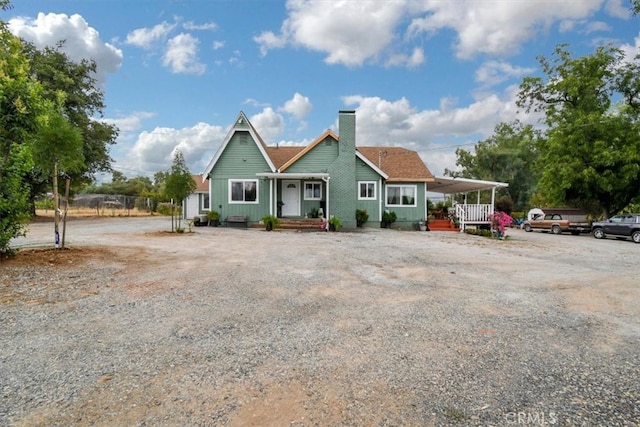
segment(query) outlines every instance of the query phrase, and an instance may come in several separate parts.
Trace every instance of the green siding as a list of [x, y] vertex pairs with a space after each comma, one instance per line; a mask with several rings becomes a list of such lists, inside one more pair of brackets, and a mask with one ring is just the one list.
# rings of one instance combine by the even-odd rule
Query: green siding
[[327, 137], [326, 139], [319, 143], [301, 158], [288, 168], [286, 170], [287, 173], [301, 173], [305, 172], [316, 173], [323, 173], [327, 171], [328, 165], [332, 164], [338, 156], [339, 143], [331, 137]]
[[[426, 191], [424, 183], [402, 183], [402, 185], [416, 185], [416, 207], [397, 207], [399, 206], [386, 207], [386, 198], [385, 200], [386, 191], [382, 193], [383, 200], [385, 201], [383, 209], [395, 212], [397, 216], [397, 221], [393, 224], [393, 228], [412, 229], [414, 222], [423, 221], [426, 219], [425, 212], [425, 207]], [[390, 183], [390, 185], [398, 185], [398, 183]]]
[[381, 176], [367, 164], [360, 159], [356, 159], [356, 181], [358, 182], [358, 186], [356, 189], [356, 199], [359, 195], [359, 184], [361, 181], [374, 182], [376, 183], [376, 200], [357, 200], [356, 208], [366, 210], [369, 215], [369, 220], [363, 225], [366, 227], [378, 227], [381, 219], [380, 206], [380, 201], [382, 197], [381, 188]]
[[211, 184], [211, 209], [219, 211], [222, 222], [229, 215], [243, 215], [248, 216], [250, 222], [258, 222], [265, 215], [269, 213], [269, 180], [258, 179], [258, 204], [249, 203], [243, 204], [229, 204], [229, 179], [256, 179], [256, 173], [271, 171], [267, 162], [262, 155], [258, 147], [247, 131], [236, 131], [231, 138], [210, 174]]

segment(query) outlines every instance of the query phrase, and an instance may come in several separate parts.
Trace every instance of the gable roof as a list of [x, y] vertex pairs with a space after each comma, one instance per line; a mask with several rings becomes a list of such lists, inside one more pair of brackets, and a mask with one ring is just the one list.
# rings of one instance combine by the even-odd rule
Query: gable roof
[[292, 165], [328, 137], [332, 137], [335, 141], [339, 141], [338, 137], [332, 130], [327, 130], [317, 138], [311, 143], [287, 161], [279, 168], [279, 172], [282, 172]]
[[241, 110], [236, 120], [224, 139], [222, 144], [218, 149], [213, 157], [205, 169], [202, 175], [202, 179], [206, 180], [232, 138], [236, 131], [248, 131], [263, 157], [273, 173], [276, 169], [270, 157], [267, 152], [267, 146], [245, 115]]
[[208, 193], [209, 189], [209, 183], [202, 177], [204, 176], [199, 174], [195, 174], [191, 176], [196, 184], [196, 188], [193, 193]]
[[291, 159], [296, 156], [306, 148], [303, 146], [283, 146], [279, 145], [277, 146], [267, 146], [267, 152], [271, 158], [274, 165], [276, 169], [280, 169], [281, 167]]
[[434, 181], [434, 177], [419, 156], [417, 152], [399, 147], [377, 147], [356, 147], [356, 150], [369, 160], [370, 163], [377, 166], [381, 170], [388, 175], [387, 181], [392, 182], [430, 182]]

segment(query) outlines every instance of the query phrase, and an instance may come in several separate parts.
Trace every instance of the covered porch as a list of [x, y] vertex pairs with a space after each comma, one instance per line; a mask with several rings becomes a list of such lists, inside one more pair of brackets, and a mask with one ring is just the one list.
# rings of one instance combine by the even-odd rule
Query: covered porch
[[[427, 191], [447, 195], [460, 194], [464, 194], [464, 203], [458, 203], [454, 202], [448, 215], [458, 217], [460, 232], [464, 231], [466, 227], [471, 226], [477, 227], [491, 225], [491, 217], [494, 212], [496, 189], [508, 187], [508, 183], [478, 180], [454, 177], [441, 177], [435, 177], [433, 182], [428, 183]], [[491, 201], [489, 204], [485, 203], [480, 203], [481, 198], [480, 195], [481, 191], [491, 191]], [[475, 192], [475, 203], [470, 202]]]
[[269, 187], [269, 214], [283, 218], [304, 218], [310, 209], [317, 209], [320, 216], [329, 217], [330, 203], [329, 197], [330, 191], [330, 175], [326, 173], [276, 173], [258, 173], [256, 177], [268, 181]]

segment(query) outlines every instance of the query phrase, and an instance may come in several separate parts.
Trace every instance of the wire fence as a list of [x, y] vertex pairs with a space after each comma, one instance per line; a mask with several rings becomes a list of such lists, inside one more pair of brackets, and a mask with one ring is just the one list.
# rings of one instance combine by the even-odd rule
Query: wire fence
[[[119, 195], [91, 194], [78, 194], [69, 201], [68, 212], [71, 214], [78, 214], [104, 216], [131, 216], [143, 214], [151, 214], [162, 210], [164, 203], [160, 203], [157, 198]], [[54, 203], [52, 197], [40, 202], [38, 207], [44, 211], [53, 210]], [[60, 209], [64, 209], [64, 201], [60, 197]]]

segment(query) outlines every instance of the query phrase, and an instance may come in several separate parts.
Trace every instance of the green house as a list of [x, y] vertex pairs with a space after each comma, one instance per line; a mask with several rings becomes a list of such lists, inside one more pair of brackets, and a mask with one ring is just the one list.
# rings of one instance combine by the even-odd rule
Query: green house
[[344, 228], [356, 228], [356, 209], [366, 210], [369, 216], [364, 226], [380, 226], [383, 212], [392, 210], [397, 218], [394, 227], [411, 228], [415, 222], [426, 220], [426, 185], [435, 179], [416, 152], [398, 147], [360, 146], [356, 145], [356, 111], [339, 111], [339, 136], [329, 129], [307, 146], [267, 146], [242, 111], [201, 176], [204, 181], [208, 181], [210, 209], [219, 211], [222, 221], [230, 217], [245, 216], [249, 224], [256, 224], [266, 215], [276, 215], [283, 218], [303, 218], [316, 215], [339, 218]]

